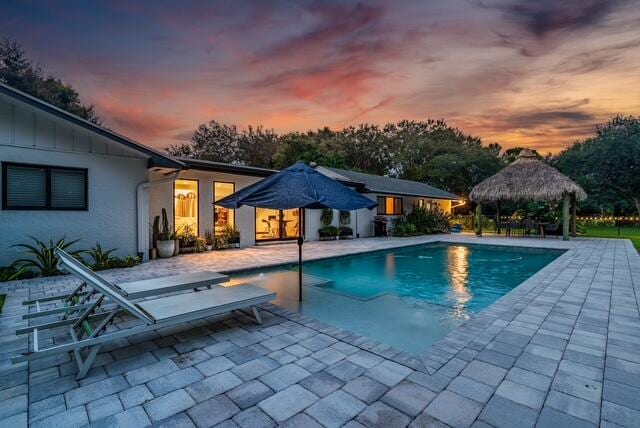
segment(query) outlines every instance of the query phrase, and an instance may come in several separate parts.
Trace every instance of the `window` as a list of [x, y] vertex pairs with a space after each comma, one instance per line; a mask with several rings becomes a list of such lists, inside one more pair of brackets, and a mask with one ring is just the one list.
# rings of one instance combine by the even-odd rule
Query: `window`
[[198, 196], [198, 180], [180, 179], [174, 182], [174, 226], [176, 232], [185, 233], [189, 231], [198, 236], [198, 205], [199, 201]]
[[417, 198], [415, 205], [418, 208], [425, 208], [425, 203], [424, 199], [420, 199], [422, 198], [418, 199]]
[[88, 210], [87, 195], [87, 169], [12, 163], [2, 162], [3, 201], [1, 206], [6, 210]]
[[[214, 235], [219, 236], [227, 226], [234, 227], [235, 223], [235, 211], [218, 205], [214, 205]], [[215, 202], [234, 193], [235, 191], [235, 184], [228, 182], [214, 182], [214, 202]]]
[[379, 196], [377, 199], [378, 206], [377, 209], [377, 215], [401, 215], [403, 211], [403, 202], [402, 198], [398, 197], [389, 197]]

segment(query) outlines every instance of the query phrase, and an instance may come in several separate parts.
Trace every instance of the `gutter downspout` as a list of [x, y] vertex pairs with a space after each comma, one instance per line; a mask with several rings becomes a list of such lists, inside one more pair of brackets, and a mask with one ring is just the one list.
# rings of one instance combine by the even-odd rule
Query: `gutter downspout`
[[182, 171], [180, 170], [174, 172], [172, 176], [155, 181], [149, 181], [138, 184], [136, 193], [137, 199], [137, 207], [136, 211], [137, 217], [137, 242], [138, 254], [143, 256], [143, 260], [148, 260], [149, 256], [149, 230], [148, 223], [149, 219], [148, 210], [149, 206], [148, 199], [148, 189], [152, 186], [163, 184], [172, 183], [178, 179]]

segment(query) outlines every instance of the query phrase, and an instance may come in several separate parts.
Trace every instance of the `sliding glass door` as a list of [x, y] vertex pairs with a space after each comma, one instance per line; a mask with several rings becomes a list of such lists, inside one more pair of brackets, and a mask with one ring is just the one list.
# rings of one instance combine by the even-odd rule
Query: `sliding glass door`
[[288, 210], [274, 210], [270, 209], [256, 208], [256, 241], [265, 241], [286, 240], [295, 239], [298, 235], [298, 231], [301, 224], [300, 210], [296, 209]]

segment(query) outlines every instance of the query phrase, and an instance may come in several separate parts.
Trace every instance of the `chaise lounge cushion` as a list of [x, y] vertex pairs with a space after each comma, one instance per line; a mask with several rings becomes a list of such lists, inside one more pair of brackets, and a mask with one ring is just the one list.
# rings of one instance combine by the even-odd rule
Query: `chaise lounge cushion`
[[178, 317], [183, 317], [191, 319], [197, 318], [199, 312], [205, 313], [209, 316], [270, 301], [276, 299], [276, 293], [251, 285], [242, 285], [233, 287], [216, 287], [212, 289], [158, 298], [139, 302], [136, 306], [141, 309], [156, 322], [163, 322]]

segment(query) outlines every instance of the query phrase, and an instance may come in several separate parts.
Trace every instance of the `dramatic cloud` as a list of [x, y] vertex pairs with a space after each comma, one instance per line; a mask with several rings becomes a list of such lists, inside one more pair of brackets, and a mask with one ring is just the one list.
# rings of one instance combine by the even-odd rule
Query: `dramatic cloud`
[[619, 1], [611, 0], [538, 0], [534, 1], [526, 0], [519, 0], [515, 2], [508, 2], [495, 6], [506, 14], [507, 18], [522, 26], [538, 38], [543, 38], [551, 33], [564, 30], [574, 30], [593, 27], [601, 22]]
[[0, 19], [0, 36], [16, 39], [45, 70], [75, 85], [86, 103], [92, 103], [110, 128], [159, 148], [187, 139], [199, 124], [213, 119], [241, 126], [262, 124], [279, 132], [302, 131], [326, 126], [337, 128], [364, 122], [382, 123], [404, 119], [442, 118], [470, 133], [505, 146], [526, 145], [543, 150], [557, 151], [571, 142], [592, 134], [596, 126], [615, 114], [640, 114], [640, 0], [447, 0], [433, 1], [411, 0], [395, 3], [384, 1], [304, 0], [296, 3], [282, 0], [190, 1], [177, 5], [161, 2], [66, 2], [5, 2]]

